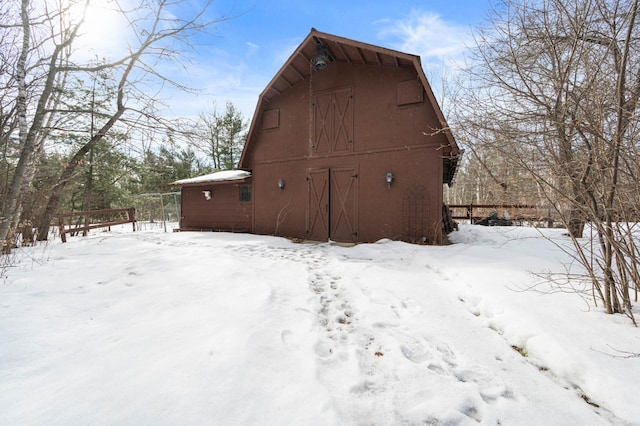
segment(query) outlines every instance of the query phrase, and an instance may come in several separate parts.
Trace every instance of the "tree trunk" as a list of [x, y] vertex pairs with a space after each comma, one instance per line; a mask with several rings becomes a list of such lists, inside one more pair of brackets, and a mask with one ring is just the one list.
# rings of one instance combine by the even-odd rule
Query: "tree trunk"
[[573, 210], [569, 214], [569, 219], [566, 224], [569, 234], [574, 238], [582, 238], [584, 230], [585, 224], [585, 220], [578, 215], [577, 211]]
[[29, 162], [32, 160], [34, 145], [30, 140], [27, 122], [26, 62], [30, 44], [30, 26], [28, 12], [29, 0], [22, 0], [20, 12], [23, 35], [21, 52], [17, 63], [16, 78], [18, 87], [17, 110], [19, 133], [19, 141], [21, 153], [12, 181], [0, 212], [0, 242], [4, 250], [10, 250], [11, 244], [8, 240], [15, 219], [20, 216], [21, 208], [20, 196]]
[[44, 211], [40, 219], [37, 234], [37, 241], [44, 241], [48, 240], [50, 225], [57, 209], [64, 189], [66, 185], [61, 183], [54, 187], [52, 192], [48, 200]]
[[44, 62], [48, 62], [48, 69], [41, 93], [35, 96], [37, 102], [30, 126], [27, 121], [27, 100], [29, 96], [26, 80], [26, 64], [31, 48], [30, 40], [32, 35], [30, 18], [29, 14], [30, 0], [22, 0], [20, 13], [23, 38], [21, 50], [16, 66], [16, 78], [18, 90], [16, 105], [18, 121], [19, 143], [19, 157], [13, 177], [0, 211], [0, 244], [4, 245], [7, 241], [8, 236], [15, 234], [15, 227], [21, 215], [22, 207], [22, 196], [28, 191], [36, 170], [36, 154], [40, 152], [46, 136], [46, 131], [43, 131], [43, 123], [47, 117], [48, 111], [54, 109], [50, 104], [54, 95], [54, 103], [59, 97], [59, 93], [54, 94], [55, 79], [61, 74], [58, 68], [59, 61], [65, 50], [72, 42], [76, 36], [79, 26], [75, 27], [62, 42], [56, 44], [51, 56], [47, 58], [39, 58]]

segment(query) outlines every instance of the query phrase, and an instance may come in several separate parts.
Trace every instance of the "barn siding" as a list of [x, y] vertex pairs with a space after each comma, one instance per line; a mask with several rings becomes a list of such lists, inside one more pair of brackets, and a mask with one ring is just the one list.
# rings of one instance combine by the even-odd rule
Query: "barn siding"
[[[254, 233], [323, 240], [369, 242], [384, 238], [433, 243], [441, 243], [443, 183], [451, 184], [460, 153], [420, 66], [418, 57], [322, 33], [313, 30], [260, 95], [239, 167], [252, 173], [252, 203], [241, 205], [235, 192], [222, 188], [235, 188], [237, 184], [227, 183], [216, 187], [214, 202], [205, 203], [199, 187], [191, 199], [183, 197], [184, 225], [235, 229], [247, 226]], [[315, 70], [308, 62], [317, 54], [319, 45], [329, 49], [332, 57], [327, 69]], [[395, 176], [389, 188], [384, 178], [389, 171]], [[286, 182], [282, 190], [278, 185], [279, 181]], [[183, 187], [183, 194], [191, 190]]]
[[[280, 114], [279, 127], [266, 130], [257, 125], [253, 137], [256, 142], [246, 161], [247, 165], [270, 161], [294, 160], [303, 159], [311, 155], [328, 155], [327, 151], [317, 153], [313, 152], [314, 117], [315, 113], [314, 105], [309, 102], [310, 94], [315, 97], [333, 91], [353, 87], [353, 145], [350, 152], [338, 151], [333, 154], [340, 155], [359, 154], [374, 150], [386, 150], [408, 146], [425, 145], [446, 146], [448, 143], [445, 135], [441, 133], [431, 136], [425, 136], [442, 127], [427, 100], [406, 105], [398, 105], [398, 82], [415, 81], [418, 85], [418, 76], [414, 69], [392, 69], [362, 65], [337, 63], [322, 71], [313, 74], [312, 78], [299, 83], [279, 96], [273, 97], [268, 104], [268, 111], [279, 108]], [[261, 113], [259, 120], [265, 119]]]
[[[406, 81], [414, 81], [419, 84], [416, 71], [336, 63], [321, 72], [314, 73], [312, 78], [299, 83], [281, 95], [273, 97], [267, 106], [269, 110], [278, 109], [280, 113], [279, 127], [263, 130], [263, 126], [256, 126], [252, 151], [247, 158], [253, 173], [255, 210], [260, 213], [254, 216], [254, 232], [264, 234], [277, 234], [308, 239], [309, 190], [307, 181], [308, 169], [338, 169], [352, 166], [358, 169], [356, 211], [357, 235], [355, 241], [374, 241], [383, 237], [403, 239], [403, 199], [405, 191], [413, 185], [422, 185], [430, 193], [428, 210], [430, 214], [427, 239], [431, 242], [438, 242], [440, 238], [443, 160], [438, 149], [447, 142], [443, 134], [427, 135], [440, 126], [429, 103], [413, 94], [413, 101], [409, 102], [405, 94], [401, 99], [403, 105], [398, 105], [398, 87], [406, 92]], [[342, 140], [338, 140], [338, 149], [324, 149], [331, 138], [322, 141], [324, 148], [319, 152], [316, 145], [318, 136], [316, 107], [310, 100], [336, 93], [342, 94], [346, 91], [352, 95], [353, 115], [350, 151], [346, 150]], [[385, 176], [388, 171], [396, 176], [391, 188], [386, 187]], [[276, 185], [279, 178], [286, 181], [286, 190], [280, 191]], [[327, 137], [329, 130], [322, 132], [321, 138]], [[323, 115], [327, 115], [325, 103]]]
[[[252, 202], [240, 202], [239, 183], [227, 183], [227, 184], [205, 185], [191, 186], [182, 188], [181, 204], [182, 208], [181, 229], [233, 231], [250, 231], [252, 226]], [[211, 200], [206, 200], [202, 191], [210, 191], [212, 195]]]

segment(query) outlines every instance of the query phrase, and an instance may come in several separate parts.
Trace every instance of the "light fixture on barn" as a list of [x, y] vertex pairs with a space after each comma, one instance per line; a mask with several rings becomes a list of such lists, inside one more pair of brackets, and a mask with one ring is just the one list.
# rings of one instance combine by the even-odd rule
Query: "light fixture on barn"
[[387, 172], [386, 175], [386, 180], [387, 186], [390, 190], [391, 185], [393, 182], [395, 178], [392, 172]]
[[211, 195], [211, 191], [207, 190], [203, 190], [205, 191], [202, 191], [204, 197], [207, 201], [211, 200], [212, 196]]
[[278, 187], [280, 191], [283, 191], [285, 187], [285, 181], [283, 179], [279, 179], [278, 182]]
[[318, 42], [316, 46], [316, 50], [317, 52], [316, 57], [312, 58], [311, 62], [313, 66], [316, 71], [320, 71], [326, 69], [330, 60], [330, 58], [325, 45]]

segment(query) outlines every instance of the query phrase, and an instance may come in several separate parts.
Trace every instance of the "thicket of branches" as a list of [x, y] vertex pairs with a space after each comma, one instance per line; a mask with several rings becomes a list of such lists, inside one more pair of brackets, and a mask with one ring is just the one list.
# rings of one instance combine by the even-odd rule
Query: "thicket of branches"
[[[637, 224], [640, 220], [640, 175], [638, 103], [640, 95], [640, 26], [637, 0], [504, 0], [494, 11], [489, 25], [476, 33], [476, 46], [463, 97], [456, 102], [458, 127], [476, 159], [493, 155], [505, 161], [535, 189], [534, 197], [541, 197], [565, 225], [577, 251], [578, 260], [588, 273], [596, 300], [602, 303], [608, 313], [625, 313], [633, 319], [632, 301], [636, 300], [640, 279]], [[498, 169], [488, 165], [486, 176], [499, 183]], [[586, 244], [583, 238], [593, 233], [596, 245]]]

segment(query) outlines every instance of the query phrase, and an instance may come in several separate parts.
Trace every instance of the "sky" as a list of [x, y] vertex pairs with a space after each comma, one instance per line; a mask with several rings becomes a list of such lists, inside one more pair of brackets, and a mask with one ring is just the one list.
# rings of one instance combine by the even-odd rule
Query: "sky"
[[347, 247], [331, 243], [295, 243], [284, 238], [224, 232], [170, 232], [162, 232], [161, 223], [139, 223], [136, 232], [128, 225], [92, 230], [87, 237], [69, 236], [64, 244], [54, 237], [46, 244], [14, 250], [10, 266], [0, 270], [0, 425], [186, 425], [415, 425], [624, 426], [639, 425], [640, 330], [624, 315], [606, 315], [594, 301], [565, 230], [522, 227], [488, 227], [461, 224], [448, 246], [422, 246], [387, 240]]
[[469, 0], [457, 1], [445, 0], [349, 1], [328, 0], [320, 2], [281, 0], [266, 1], [252, 0], [219, 0], [212, 3], [209, 18], [224, 18], [213, 27], [209, 36], [198, 39], [187, 70], [178, 71], [186, 84], [200, 90], [199, 95], [176, 93], [172, 94], [171, 113], [177, 116], [193, 116], [204, 110], [210, 110], [214, 100], [219, 106], [230, 100], [249, 120], [253, 115], [258, 96], [288, 58], [308, 34], [311, 28], [364, 42], [421, 56], [424, 69], [437, 95], [440, 75], [451, 72], [454, 62], [460, 60], [465, 49], [471, 42], [471, 28], [483, 23], [492, 0]]

